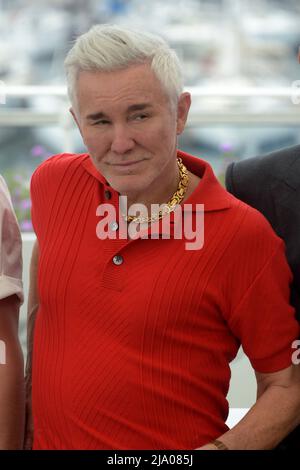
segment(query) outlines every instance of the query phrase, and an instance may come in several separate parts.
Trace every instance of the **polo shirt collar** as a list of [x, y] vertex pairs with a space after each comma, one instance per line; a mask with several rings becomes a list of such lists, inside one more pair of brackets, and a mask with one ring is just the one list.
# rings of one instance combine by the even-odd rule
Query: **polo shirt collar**
[[109, 184], [106, 180], [104, 176], [97, 170], [92, 161], [91, 157], [87, 154], [86, 153], [86, 157], [81, 163], [88, 173], [92, 175], [95, 178], [99, 180], [102, 185], [107, 186], [109, 186]]
[[[197, 157], [192, 156], [182, 151], [178, 150], [177, 154], [183, 161], [188, 170], [201, 178], [201, 180], [195, 190], [185, 202], [185, 204], [191, 204], [192, 213], [196, 211], [196, 204], [204, 204], [204, 212], [216, 211], [228, 209], [233, 205], [233, 198], [221, 185], [215, 176], [209, 163]], [[105, 190], [110, 187], [110, 186], [104, 176], [97, 170], [88, 154], [87, 154], [85, 159], [81, 162], [86, 171], [99, 181], [103, 185]]]
[[195, 204], [204, 204], [204, 212], [216, 211], [230, 208], [232, 205], [232, 197], [221, 185], [215, 176], [213, 170], [208, 162], [197, 157], [192, 156], [182, 151], [178, 151], [177, 155], [181, 158], [183, 162], [189, 171], [201, 178], [201, 180], [196, 188], [190, 196], [185, 202], [185, 204], [193, 204], [193, 212], [195, 209]]

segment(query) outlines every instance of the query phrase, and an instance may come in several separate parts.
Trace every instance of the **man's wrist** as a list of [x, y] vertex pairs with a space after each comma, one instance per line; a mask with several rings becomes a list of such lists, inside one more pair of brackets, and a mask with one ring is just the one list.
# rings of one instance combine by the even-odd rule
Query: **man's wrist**
[[218, 450], [229, 450], [227, 446], [220, 440], [216, 439], [209, 443], [215, 446]]

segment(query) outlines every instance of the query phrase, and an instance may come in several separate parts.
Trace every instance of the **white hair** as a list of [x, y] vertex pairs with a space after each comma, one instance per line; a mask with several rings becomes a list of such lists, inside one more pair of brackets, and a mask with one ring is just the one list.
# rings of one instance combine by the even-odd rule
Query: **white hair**
[[181, 66], [178, 58], [176, 54], [163, 39], [158, 36], [148, 33], [132, 30], [114, 25], [104, 24], [94, 26], [86, 33], [78, 37], [75, 43], [67, 55], [64, 63], [66, 72], [69, 99], [73, 105], [76, 100], [76, 82], [80, 71], [95, 71], [109, 72], [117, 70], [125, 69], [133, 65], [148, 63], [165, 90], [166, 94], [170, 97], [172, 103], [177, 102], [179, 97], [183, 90], [183, 80]]

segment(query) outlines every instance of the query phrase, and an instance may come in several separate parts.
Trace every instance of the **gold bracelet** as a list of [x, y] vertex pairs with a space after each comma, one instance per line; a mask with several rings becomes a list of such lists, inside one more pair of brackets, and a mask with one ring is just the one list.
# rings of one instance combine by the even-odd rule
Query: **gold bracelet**
[[218, 450], [229, 450], [228, 448], [222, 441], [218, 440], [215, 440], [210, 443], [217, 447]]

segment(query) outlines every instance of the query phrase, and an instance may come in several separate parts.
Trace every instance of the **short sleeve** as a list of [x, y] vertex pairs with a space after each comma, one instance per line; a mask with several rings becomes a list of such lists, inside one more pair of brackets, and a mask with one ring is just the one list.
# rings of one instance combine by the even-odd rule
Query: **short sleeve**
[[17, 220], [14, 211], [7, 186], [2, 176], [0, 176], [0, 300], [15, 294], [19, 297], [20, 301], [23, 302], [22, 263], [22, 245], [21, 236]]
[[260, 372], [273, 372], [286, 368], [292, 364], [292, 342], [299, 337], [299, 325], [295, 316], [295, 309], [289, 304], [290, 294], [289, 285], [293, 277], [285, 257], [284, 244], [281, 239], [272, 254], [262, 267], [236, 307], [230, 318], [230, 325], [233, 332], [240, 340], [244, 350], [254, 369]]
[[52, 223], [52, 212], [53, 208], [64, 194], [58, 195], [61, 185], [66, 173], [68, 173], [70, 165], [77, 161], [79, 165], [85, 157], [84, 153], [80, 159], [80, 155], [66, 154], [58, 154], [50, 157], [39, 165], [32, 174], [30, 185], [31, 205], [31, 217], [33, 228], [38, 240], [40, 250], [42, 250], [44, 240]]

